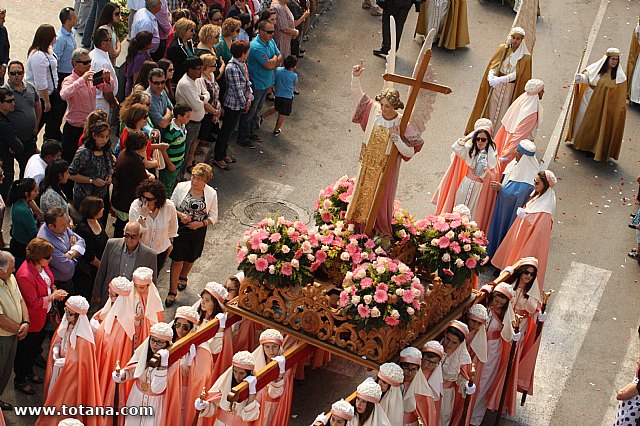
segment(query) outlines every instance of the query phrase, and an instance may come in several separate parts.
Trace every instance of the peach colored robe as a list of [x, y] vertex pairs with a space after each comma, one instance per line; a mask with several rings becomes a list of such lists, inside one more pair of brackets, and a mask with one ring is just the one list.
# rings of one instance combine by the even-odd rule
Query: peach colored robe
[[478, 359], [477, 355], [474, 352], [470, 345], [470, 344], [477, 332], [481, 332], [483, 328], [482, 326], [481, 328], [477, 330], [471, 331], [466, 340], [468, 351], [472, 359], [472, 363], [475, 364], [475, 374], [474, 383], [477, 389], [475, 393], [466, 397], [469, 398], [469, 403], [467, 412], [466, 417], [464, 420], [464, 425], [468, 426], [470, 423], [479, 389], [479, 380], [482, 374], [484, 363]]
[[502, 174], [506, 166], [515, 158], [517, 147], [520, 141], [530, 137], [531, 133], [535, 130], [538, 123], [538, 113], [534, 113], [525, 118], [517, 127], [514, 133], [507, 132], [504, 126], [501, 126], [494, 139], [499, 159], [500, 173]]
[[[47, 394], [53, 366], [53, 356], [52, 349], [56, 341], [61, 340], [56, 331], [54, 342], [50, 347], [45, 384], [45, 406], [55, 406], [59, 408], [64, 404], [68, 406], [76, 406], [81, 405], [95, 407], [104, 405], [98, 382], [98, 367], [96, 361], [96, 346], [78, 335], [77, 339], [75, 348], [69, 345], [64, 355], [65, 363], [52, 387], [52, 391]], [[40, 416], [36, 422], [37, 426], [54, 426], [65, 417], [49, 416]], [[75, 416], [87, 426], [99, 426], [103, 424], [103, 416]]]
[[551, 231], [553, 222], [551, 214], [544, 212], [537, 213], [529, 213], [523, 218], [517, 217], [492, 259], [491, 263], [497, 268], [502, 270], [507, 266], [512, 265], [521, 258], [530, 256], [538, 259], [538, 267], [537, 278], [541, 291], [544, 287], [544, 281], [549, 252]]
[[252, 352], [256, 349], [257, 345], [256, 338], [256, 323], [245, 317], [240, 323], [237, 330], [237, 334], [235, 334], [233, 341], [233, 347], [236, 352], [243, 351], [247, 351]]

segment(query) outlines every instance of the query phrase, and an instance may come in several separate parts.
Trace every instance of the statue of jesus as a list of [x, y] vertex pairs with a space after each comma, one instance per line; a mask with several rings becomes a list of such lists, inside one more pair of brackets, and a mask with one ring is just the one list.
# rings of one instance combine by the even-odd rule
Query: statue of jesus
[[[401, 160], [408, 161], [423, 147], [423, 141], [419, 132], [410, 123], [403, 135], [399, 134], [402, 115], [397, 111], [405, 108], [397, 90], [387, 87], [372, 100], [361, 89], [359, 78], [364, 71], [362, 62], [352, 67], [352, 92], [359, 100], [351, 121], [361, 125], [365, 135], [359, 157], [359, 168], [357, 180], [352, 199], [347, 210], [346, 219], [360, 228], [360, 232], [366, 231], [367, 224], [374, 223], [373, 230], [379, 233], [388, 235], [392, 234], [391, 222]], [[392, 155], [393, 149], [397, 149], [399, 155]]]

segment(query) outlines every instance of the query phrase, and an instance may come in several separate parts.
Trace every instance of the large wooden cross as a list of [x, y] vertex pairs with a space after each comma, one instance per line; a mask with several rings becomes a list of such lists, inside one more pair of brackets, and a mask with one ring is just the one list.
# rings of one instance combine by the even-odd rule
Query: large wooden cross
[[[405, 132], [408, 124], [418, 95], [421, 89], [434, 91], [439, 93], [448, 94], [452, 93], [451, 87], [423, 81], [432, 55], [431, 44], [427, 41], [432, 37], [428, 37], [419, 55], [417, 66], [414, 69], [412, 77], [408, 77], [386, 72], [383, 76], [384, 80], [409, 86], [408, 96], [399, 128], [401, 137]], [[384, 194], [379, 194], [374, 200], [372, 212], [369, 216], [364, 228], [364, 233], [370, 235], [377, 219], [377, 213], [381, 205]], [[392, 167], [386, 166], [381, 182], [381, 188], [385, 188], [389, 179]], [[392, 148], [387, 164], [389, 165], [395, 162], [399, 153], [394, 144]]]

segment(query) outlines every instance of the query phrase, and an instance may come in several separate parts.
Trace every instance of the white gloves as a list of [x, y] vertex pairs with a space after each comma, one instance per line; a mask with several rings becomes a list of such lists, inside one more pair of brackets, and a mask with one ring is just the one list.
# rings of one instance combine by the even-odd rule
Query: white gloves
[[521, 218], [524, 218], [526, 215], [526, 210], [524, 208], [520, 207], [518, 207], [516, 213], [517, 216]]
[[547, 318], [547, 316], [546, 312], [541, 312], [538, 317], [538, 321], [541, 323], [545, 322]]
[[511, 266], [508, 266], [504, 268], [505, 269], [501, 271], [500, 274], [501, 275], [506, 272], [506, 273], [510, 273], [508, 274], [513, 275], [515, 273], [515, 269]]
[[324, 412], [323, 412], [316, 417], [313, 423], [314, 424], [318, 423], [319, 422], [325, 425], [328, 423], [329, 419], [325, 414]]
[[487, 78], [489, 85], [493, 88], [498, 84], [497, 77], [494, 75], [490, 73]]
[[205, 410], [208, 406], [210, 404], [206, 401], [201, 399], [202, 398], [197, 398], [194, 403], [194, 406], [196, 410], [201, 411]]
[[582, 74], [578, 73], [577, 72], [574, 76], [574, 78], [575, 82], [580, 84], [582, 81], [582, 76], [583, 78]]
[[515, 342], [519, 342], [521, 338], [521, 334], [519, 331], [518, 333], [514, 333], [512, 337], [512, 340]]
[[96, 318], [91, 318], [90, 323], [91, 327], [93, 328], [94, 332], [97, 331], [100, 325], [100, 322], [95, 319]]
[[194, 344], [191, 344], [190, 349], [189, 347], [189, 352], [186, 359], [186, 364], [187, 366], [191, 366], [196, 356], [196, 348]]
[[168, 367], [169, 355], [169, 351], [166, 349], [160, 349], [157, 353], [160, 358], [160, 365], [163, 367]]
[[57, 367], [61, 368], [64, 366], [66, 359], [67, 358], [56, 358], [54, 362], [54, 366]]
[[250, 376], [245, 377], [244, 382], [245, 380], [248, 384], [249, 388], [249, 395], [255, 395], [257, 391], [256, 392], [256, 388], [257, 380], [255, 376], [250, 375]]
[[227, 314], [225, 313], [220, 313], [215, 316], [215, 317], [219, 322], [219, 326], [222, 330], [223, 329], [226, 327]]
[[279, 367], [279, 372], [280, 374], [284, 374], [286, 371], [286, 358], [283, 356], [280, 355], [275, 357], [272, 360], [277, 362]]
[[58, 346], [54, 346], [52, 350], [52, 356], [54, 361], [58, 360], [59, 359], [60, 349]]
[[465, 389], [466, 395], [471, 395], [475, 393], [476, 391], [476, 385], [474, 384], [473, 383], [470, 387], [468, 381], [465, 385]]
[[116, 371], [113, 371], [112, 374], [112, 378], [115, 383], [122, 383], [124, 380], [124, 371], [121, 370], [119, 375], [118, 373], [117, 375]]

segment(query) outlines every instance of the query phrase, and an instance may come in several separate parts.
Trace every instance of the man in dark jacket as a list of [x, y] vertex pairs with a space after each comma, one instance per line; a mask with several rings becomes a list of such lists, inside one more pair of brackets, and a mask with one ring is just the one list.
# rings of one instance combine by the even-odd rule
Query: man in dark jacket
[[23, 147], [22, 142], [18, 139], [13, 130], [13, 127], [8, 117], [9, 113], [13, 112], [15, 107], [15, 100], [13, 92], [9, 89], [5, 87], [0, 87], [0, 160], [2, 160], [5, 179], [0, 186], [0, 195], [6, 199], [8, 195], [9, 189], [14, 179], [14, 161], [16, 157], [21, 158], [23, 151]]

